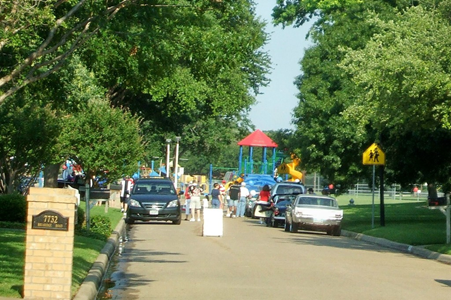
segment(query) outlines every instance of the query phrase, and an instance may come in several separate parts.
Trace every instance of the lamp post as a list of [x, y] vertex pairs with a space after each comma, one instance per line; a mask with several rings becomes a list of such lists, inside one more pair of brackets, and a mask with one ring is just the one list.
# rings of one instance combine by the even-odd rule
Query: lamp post
[[174, 181], [174, 185], [177, 190], [178, 182], [178, 169], [179, 151], [179, 143], [181, 138], [180, 136], [176, 136], [176, 144], [175, 157], [174, 174], [175, 172]]
[[170, 176], [170, 169], [169, 165], [170, 153], [170, 147], [171, 139], [166, 139], [167, 146], [166, 153], [166, 177], [169, 178]]

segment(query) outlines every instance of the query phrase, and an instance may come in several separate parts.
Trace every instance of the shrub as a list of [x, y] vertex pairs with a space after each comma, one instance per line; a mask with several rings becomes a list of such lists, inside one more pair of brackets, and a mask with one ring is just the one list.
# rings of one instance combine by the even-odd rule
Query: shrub
[[91, 228], [92, 232], [97, 233], [105, 237], [105, 240], [110, 236], [112, 232], [112, 228], [110, 219], [108, 217], [99, 215], [96, 215], [91, 218]]
[[85, 226], [85, 213], [84, 209], [79, 206], [78, 205], [77, 212], [77, 222], [75, 226], [75, 229], [78, 230]]
[[76, 234], [78, 235], [101, 240], [106, 241], [112, 232], [112, 228], [110, 219], [108, 217], [99, 215], [91, 216], [90, 228], [89, 232], [86, 228], [86, 224], [84, 221], [82, 228], [80, 222], [76, 228]]
[[8, 194], [0, 195], [0, 221], [8, 222], [25, 223], [26, 221], [26, 208], [27, 204], [25, 196], [18, 193]]

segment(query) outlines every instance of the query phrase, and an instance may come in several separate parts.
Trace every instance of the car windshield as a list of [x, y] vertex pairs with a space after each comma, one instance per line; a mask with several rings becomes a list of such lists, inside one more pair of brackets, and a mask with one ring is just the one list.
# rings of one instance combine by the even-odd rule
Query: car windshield
[[277, 189], [276, 193], [279, 194], [298, 194], [302, 193], [302, 188], [298, 186], [295, 187], [291, 186], [279, 186]]
[[168, 183], [138, 183], [134, 186], [133, 190], [133, 194], [150, 194], [169, 195], [174, 195], [176, 194], [172, 184]]
[[282, 204], [282, 202], [288, 202], [286, 203], [293, 201], [294, 200], [296, 196], [294, 195], [276, 195], [275, 194], [274, 199], [275, 204]]
[[305, 197], [301, 197], [298, 202], [297, 204], [298, 206], [305, 205], [318, 206], [333, 207], [337, 207], [336, 201], [334, 199], [324, 198]]

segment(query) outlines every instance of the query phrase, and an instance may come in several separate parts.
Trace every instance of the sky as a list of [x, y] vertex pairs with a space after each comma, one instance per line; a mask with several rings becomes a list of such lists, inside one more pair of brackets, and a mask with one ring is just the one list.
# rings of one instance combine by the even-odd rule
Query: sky
[[303, 55], [305, 49], [313, 44], [305, 38], [311, 25], [309, 22], [298, 28], [287, 27], [283, 30], [281, 25], [273, 26], [271, 17], [272, 9], [275, 6], [276, 0], [256, 0], [256, 14], [267, 23], [265, 31], [270, 34], [270, 40], [264, 49], [270, 55], [272, 62], [272, 71], [269, 77], [271, 80], [270, 84], [266, 87], [260, 89], [261, 94], [256, 96], [257, 104], [252, 107], [249, 117], [256, 128], [262, 130], [295, 129], [291, 123], [292, 113], [298, 102], [296, 95], [299, 92], [294, 84], [295, 77], [301, 74], [299, 62]]

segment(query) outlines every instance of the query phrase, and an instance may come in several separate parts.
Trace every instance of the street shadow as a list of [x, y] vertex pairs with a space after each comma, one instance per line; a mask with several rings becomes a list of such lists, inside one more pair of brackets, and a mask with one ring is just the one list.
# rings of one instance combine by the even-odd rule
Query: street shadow
[[451, 287], [451, 280], [447, 280], [435, 279], [436, 282], [440, 283], [449, 287]]
[[[130, 261], [134, 262], [151, 263], [156, 263], [160, 264], [167, 263], [186, 263], [186, 260], [164, 259], [158, 258], [160, 259], [155, 259], [155, 257], [162, 257], [160, 256], [169, 257], [176, 257], [182, 255], [181, 253], [176, 253], [166, 252], [147, 250], [138, 250], [134, 249], [134, 250], [129, 252], [126, 250], [122, 253], [120, 261], [128, 262]], [[132, 248], [134, 247], [129, 247]]]
[[[403, 253], [394, 249], [384, 247], [363, 241], [359, 241], [343, 236], [328, 236], [325, 232], [317, 231], [299, 230], [297, 233], [285, 232], [283, 227], [266, 227], [269, 230], [280, 231], [283, 235], [283, 237], [274, 237], [273, 239], [280, 243], [291, 243], [305, 245], [310, 245], [322, 247], [332, 247], [346, 249], [364, 250], [378, 252], [391, 252], [395, 251]], [[248, 219], [244, 221], [248, 226], [257, 227], [264, 227], [266, 225], [259, 224], [257, 220]]]

